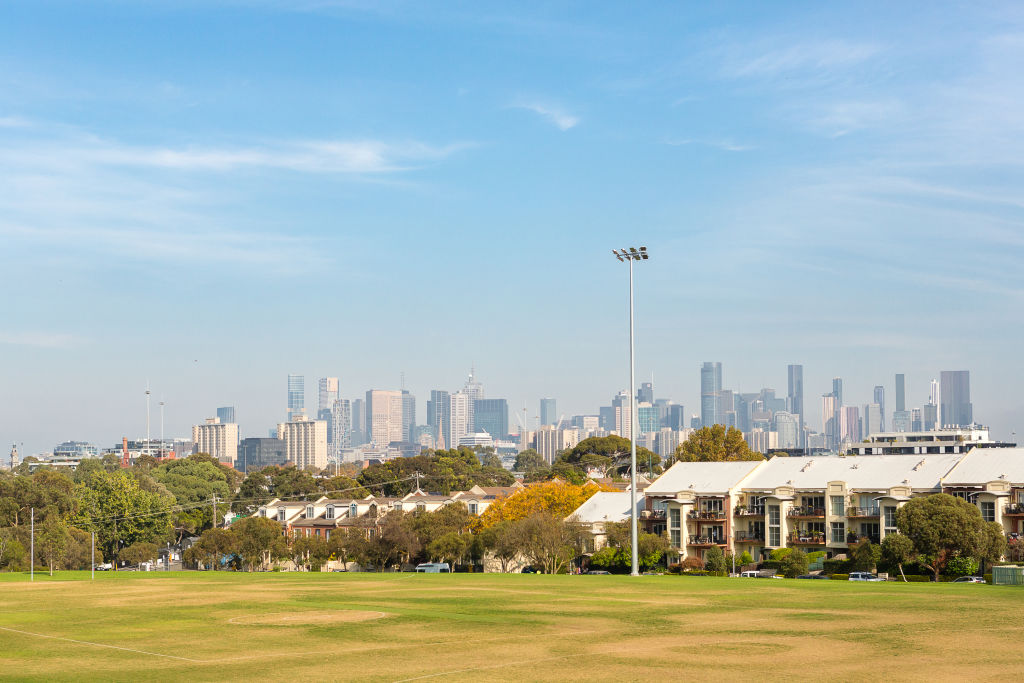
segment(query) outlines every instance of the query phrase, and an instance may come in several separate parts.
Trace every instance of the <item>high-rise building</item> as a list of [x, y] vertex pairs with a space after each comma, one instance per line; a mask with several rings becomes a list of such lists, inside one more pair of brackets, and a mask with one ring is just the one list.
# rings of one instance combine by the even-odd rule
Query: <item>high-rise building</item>
[[291, 422], [297, 417], [305, 414], [304, 401], [304, 376], [300, 375], [288, 374], [288, 400], [287, 404], [288, 410], [288, 421]]
[[352, 424], [351, 405], [349, 399], [336, 399], [332, 404], [328, 434], [328, 453], [331, 458], [339, 458], [342, 450], [352, 448]]
[[217, 417], [207, 418], [204, 424], [194, 425], [192, 431], [193, 453], [207, 453], [223, 463], [233, 466], [237, 457], [238, 439], [238, 425], [233, 423], [222, 423]]
[[476, 424], [476, 431], [481, 432], [486, 432], [496, 439], [505, 439], [509, 432], [509, 415], [507, 399], [479, 399], [474, 402], [474, 417]]
[[689, 427], [688, 417], [685, 411], [685, 406], [680, 404], [670, 404], [668, 407], [668, 412], [663, 426], [676, 431]]
[[775, 430], [777, 434], [777, 442], [779, 448], [788, 449], [800, 449], [800, 422], [797, 415], [786, 411], [779, 411], [774, 414]]
[[822, 430], [825, 440], [825, 447], [830, 450], [837, 450], [839, 445], [840, 437], [840, 414], [838, 403], [835, 396], [831, 393], [822, 395], [822, 407], [821, 411], [822, 419]]
[[457, 444], [451, 444], [450, 439], [451, 394], [447, 391], [441, 390], [432, 390], [427, 406], [427, 424], [431, 429], [435, 438], [435, 448], [440, 449], [446, 449]]
[[614, 421], [614, 431], [620, 436], [627, 439], [632, 439], [632, 417], [631, 412], [632, 408], [630, 395], [628, 391], [622, 391], [613, 399]]
[[445, 439], [448, 444], [448, 449], [457, 448], [460, 439], [471, 433], [471, 412], [469, 395], [460, 391], [450, 395], [449, 434], [445, 434]]
[[884, 387], [880, 385], [874, 387], [873, 397], [874, 403], [878, 405], [880, 414], [879, 432], [885, 431], [885, 426], [886, 422], [885, 417], [885, 398]]
[[922, 426], [925, 431], [930, 431], [938, 428], [938, 413], [939, 405], [930, 403], [923, 406], [922, 413]]
[[402, 397], [402, 441], [409, 442], [413, 441], [413, 437], [416, 425], [416, 399], [409, 391], [404, 389], [401, 391]]
[[[895, 411], [906, 411], [905, 392], [905, 379], [904, 374], [895, 374]], [[898, 432], [902, 430], [894, 430]]]
[[912, 431], [912, 416], [910, 411], [902, 410], [896, 410], [893, 414], [892, 432], [908, 432]]
[[911, 432], [919, 432], [923, 430], [923, 421], [922, 410], [919, 408], [913, 408], [911, 411]]
[[539, 417], [541, 425], [555, 425], [558, 419], [556, 398], [541, 398], [539, 408]]
[[579, 431], [574, 428], [562, 429], [549, 425], [544, 425], [539, 428], [535, 435], [535, 450], [549, 463], [553, 462], [559, 453], [574, 447], [579, 443]]
[[238, 457], [236, 461], [236, 469], [245, 473], [261, 469], [268, 466], [277, 466], [284, 465], [287, 461], [287, 454], [285, 442], [277, 438], [247, 438], [240, 441], [238, 452]]
[[221, 423], [230, 423], [237, 424], [237, 420], [235, 418], [235, 406], [227, 406], [225, 407], [218, 407], [216, 410], [216, 415]]
[[938, 406], [940, 403], [939, 397], [940, 391], [939, 382], [933, 379], [930, 383], [929, 398], [929, 403]]
[[832, 395], [836, 398], [837, 406], [841, 407], [844, 405], [843, 400], [843, 381], [841, 377], [837, 377], [832, 379]]
[[[468, 409], [467, 426], [467, 433], [473, 433], [475, 430], [474, 407], [474, 401], [486, 398], [485, 397], [483, 384], [478, 381], [475, 375], [475, 367], [473, 367], [463, 388], [462, 392], [466, 397]], [[457, 446], [457, 444], [448, 446], [451, 448]]]
[[339, 379], [336, 377], [325, 377], [318, 380], [318, 416], [325, 415], [329, 415], [335, 400], [339, 399]]
[[701, 369], [701, 420], [702, 426], [711, 426], [721, 421], [718, 414], [719, 402], [719, 395], [722, 389], [722, 362], [704, 362]]
[[653, 433], [659, 431], [660, 427], [660, 422], [658, 418], [657, 408], [651, 404], [646, 402], [638, 402], [637, 407], [638, 419], [638, 429], [640, 434]]
[[318, 420], [313, 421], [301, 414], [294, 420], [278, 424], [278, 438], [284, 441], [287, 462], [293, 463], [300, 469], [324, 469], [327, 464], [327, 426], [326, 422]]
[[637, 392], [637, 400], [638, 404], [643, 403], [655, 404], [654, 391], [652, 382], [643, 382]]
[[368, 440], [366, 430], [366, 408], [364, 400], [360, 398], [352, 400], [351, 405], [351, 447], [357, 447], [366, 444]]
[[369, 442], [378, 448], [386, 448], [391, 442], [403, 442], [403, 403], [401, 391], [389, 390], [368, 390], [366, 394], [366, 420]]
[[973, 424], [973, 409], [970, 398], [970, 386], [969, 371], [965, 370], [958, 371], [941, 371], [940, 376], [940, 419], [942, 427], [965, 427]]
[[861, 424], [858, 406], [841, 406], [841, 443], [847, 444], [858, 443], [861, 439]]
[[803, 366], [799, 364], [790, 364], [787, 368], [788, 379], [787, 408], [789, 413], [800, 416], [800, 423], [803, 423], [804, 410], [803, 401], [804, 392], [803, 381]]
[[865, 405], [862, 420], [863, 429], [861, 437], [866, 438], [872, 435], [883, 431], [881, 420], [881, 406], [877, 403], [874, 403]]

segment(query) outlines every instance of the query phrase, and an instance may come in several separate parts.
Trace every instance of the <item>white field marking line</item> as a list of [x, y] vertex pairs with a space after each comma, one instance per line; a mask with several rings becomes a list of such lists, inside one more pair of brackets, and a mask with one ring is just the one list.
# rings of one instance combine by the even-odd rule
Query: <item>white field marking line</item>
[[6, 627], [0, 627], [0, 630], [21, 634], [73, 643], [118, 650], [147, 655], [195, 663], [208, 663], [203, 660], [194, 659], [178, 656], [146, 651], [119, 646], [74, 639], [30, 632]]
[[517, 666], [584, 656], [588, 656], [592, 653], [582, 653], [559, 656], [557, 656], [528, 660], [522, 660], [515, 662], [480, 666], [457, 670], [452, 670], [423, 675], [410, 678], [396, 680], [394, 683], [404, 683], [454, 674], [465, 673], [483, 670]]
[[[236, 621], [236, 619], [249, 619], [267, 617], [282, 614], [287, 615], [281, 620], [284, 622], [291, 620], [295, 620], [309, 616], [309, 613], [275, 612], [255, 615], [242, 615], [230, 618], [227, 623], [235, 625], [252, 625], [259, 626], [290, 625], [285, 623], [278, 624], [270, 623], [248, 623]], [[365, 614], [367, 613], [379, 615], [377, 618], [387, 618], [389, 614], [381, 611], [369, 610], [338, 610], [341, 612], [359, 611]], [[341, 619], [339, 623], [356, 623], [360, 621], [366, 621], [371, 619], [357, 619], [349, 620]], [[311, 614], [329, 616], [322, 612], [315, 612]]]

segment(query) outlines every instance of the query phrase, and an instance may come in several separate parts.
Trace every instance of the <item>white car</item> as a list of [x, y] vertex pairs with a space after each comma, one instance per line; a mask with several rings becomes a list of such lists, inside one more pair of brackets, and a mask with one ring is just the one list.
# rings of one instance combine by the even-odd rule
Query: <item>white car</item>
[[876, 575], [869, 572], [850, 572], [848, 579], [850, 581], [879, 582], [885, 581], [881, 578]]

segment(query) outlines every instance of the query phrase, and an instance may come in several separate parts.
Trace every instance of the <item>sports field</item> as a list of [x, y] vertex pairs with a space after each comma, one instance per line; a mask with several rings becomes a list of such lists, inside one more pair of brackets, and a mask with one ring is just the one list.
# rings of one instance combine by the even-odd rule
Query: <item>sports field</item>
[[746, 680], [826, 678], [833, 680], [972, 680], [1019, 677], [1024, 671], [1024, 589], [981, 585], [877, 584], [819, 581], [660, 577], [502, 575], [146, 573], [97, 573], [95, 582], [85, 573], [66, 572], [52, 578], [0, 575], [0, 678], [50, 680], [466, 680]]

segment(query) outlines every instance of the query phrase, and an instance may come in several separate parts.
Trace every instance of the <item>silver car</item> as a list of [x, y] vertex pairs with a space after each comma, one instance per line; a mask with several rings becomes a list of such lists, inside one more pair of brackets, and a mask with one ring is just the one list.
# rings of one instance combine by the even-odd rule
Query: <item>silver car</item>
[[850, 572], [848, 579], [850, 581], [879, 582], [885, 581], [876, 575], [869, 572]]

